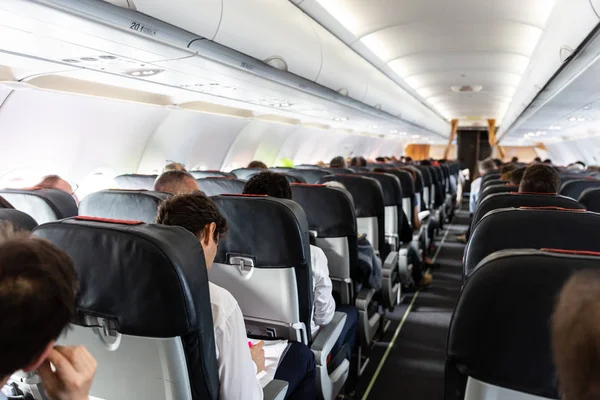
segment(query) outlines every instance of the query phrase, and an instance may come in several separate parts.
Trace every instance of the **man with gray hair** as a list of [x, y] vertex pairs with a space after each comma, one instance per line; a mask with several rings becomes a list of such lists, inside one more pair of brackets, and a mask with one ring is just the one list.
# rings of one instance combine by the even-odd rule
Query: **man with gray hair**
[[161, 192], [170, 193], [174, 195], [187, 194], [192, 193], [199, 190], [198, 183], [192, 175], [184, 171], [172, 170], [162, 173], [156, 180], [154, 186], [154, 191]]
[[478, 201], [480, 196], [480, 192], [482, 181], [482, 177], [488, 172], [497, 169], [496, 164], [493, 159], [487, 158], [479, 163], [479, 172], [480, 176], [471, 183], [470, 197], [469, 210], [472, 215], [476, 210]]

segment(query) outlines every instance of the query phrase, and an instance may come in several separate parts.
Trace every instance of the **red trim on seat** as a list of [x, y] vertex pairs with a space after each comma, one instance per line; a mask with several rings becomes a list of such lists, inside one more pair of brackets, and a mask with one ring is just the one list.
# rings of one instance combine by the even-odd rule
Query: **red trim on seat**
[[230, 197], [269, 197], [268, 195], [258, 194], [222, 194], [219, 196]]
[[228, 180], [232, 180], [237, 179], [237, 178], [229, 176], [215, 176], [211, 177], [198, 178], [195, 180], [200, 181], [210, 179], [217, 179]]
[[144, 224], [144, 221], [122, 220], [112, 219], [95, 217], [87, 216], [77, 216], [72, 219], [78, 220], [96, 222], [110, 223], [114, 224], [131, 225], [137, 225]]
[[509, 192], [509, 194], [514, 195], [524, 194], [529, 195], [542, 195], [553, 196], [557, 196], [557, 194], [555, 193], [548, 193], [530, 192]]
[[15, 190], [26, 190], [33, 191], [46, 189], [44, 187], [34, 186], [33, 187], [29, 187], [18, 189]]
[[542, 206], [538, 207], [528, 206], [521, 206], [523, 207], [519, 207], [519, 209], [528, 210], [547, 210], [566, 211], [581, 212], [585, 212], [588, 210], [582, 209], [576, 209], [566, 208], [554, 206]]
[[324, 187], [328, 185], [322, 184], [316, 184], [298, 183], [291, 183], [291, 186], [295, 186], [310, 187]]
[[545, 252], [562, 254], [579, 255], [600, 256], [600, 252], [591, 251], [577, 250], [551, 249], [553, 248], [542, 248], [541, 251]]
[[145, 189], [126, 189], [114, 188], [110, 188], [106, 190], [112, 191], [116, 191], [133, 192], [146, 192], [150, 190]]

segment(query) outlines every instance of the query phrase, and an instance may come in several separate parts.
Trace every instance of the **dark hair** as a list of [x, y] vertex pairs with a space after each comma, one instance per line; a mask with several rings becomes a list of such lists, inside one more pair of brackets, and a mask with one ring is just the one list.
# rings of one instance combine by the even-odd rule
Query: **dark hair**
[[176, 170], [171, 170], [163, 173], [157, 178], [154, 184], [154, 190], [158, 192], [163, 192], [175, 194], [180, 194], [178, 188], [184, 185], [186, 180], [190, 179], [194, 181], [196, 180], [191, 174], [186, 171]]
[[367, 166], [367, 162], [365, 158], [363, 157], [354, 157], [351, 159], [350, 166], [354, 166], [365, 167]]
[[373, 172], [381, 173], [385, 173], [387, 172], [386, 169], [385, 169], [381, 167], [378, 167], [373, 169]]
[[518, 157], [514, 156], [513, 158], [512, 156], [511, 163], [517, 163], [519, 161]]
[[256, 175], [249, 180], [245, 185], [243, 190], [243, 194], [264, 195], [276, 198], [291, 199], [292, 195], [290, 184], [284, 175], [275, 172], [267, 171]]
[[542, 162], [545, 164], [552, 164], [552, 163], [551, 159], [546, 159]]
[[256, 160], [253, 161], [249, 163], [247, 168], [260, 169], [266, 169], [268, 168], [266, 164], [260, 161]]
[[503, 164], [503, 163], [500, 159], [494, 158], [496, 159], [492, 159], [497, 168], [501, 167]]
[[194, 193], [175, 196], [165, 200], [159, 205], [156, 218], [154, 223], [172, 226], [180, 226], [202, 239], [204, 238], [206, 226], [213, 222], [217, 225], [213, 237], [216, 242], [227, 233], [228, 229], [227, 222], [217, 208], [214, 202], [202, 192], [199, 191]]
[[385, 162], [386, 160], [386, 158], [384, 157], [377, 157], [376, 160], [378, 162]]
[[430, 166], [432, 165], [431, 161], [427, 160], [422, 160], [421, 162], [420, 160], [420, 165], [423, 166]]
[[590, 400], [600, 398], [600, 345], [598, 339], [600, 335], [600, 326], [596, 317], [600, 311], [600, 272], [593, 270], [584, 270], [574, 274], [563, 287], [557, 301], [551, 322], [552, 327], [551, 331], [553, 356], [560, 387], [566, 399]]
[[524, 174], [527, 168], [525, 167], [519, 167], [511, 172], [511, 176], [510, 180], [511, 184], [516, 186], [520, 185], [521, 181], [522, 181]]
[[405, 159], [406, 162], [411, 162], [413, 161], [412, 157], [408, 156], [406, 156]]
[[510, 163], [502, 166], [501, 170], [500, 168], [500, 173], [503, 174], [513, 171], [518, 168], [515, 164], [510, 164]]
[[329, 166], [332, 168], [344, 168], [346, 167], [346, 163], [343, 157], [339, 156], [335, 157], [330, 161], [330, 162]]
[[536, 157], [534, 160], [534, 162], [540, 163], [542, 161], [540, 157]]
[[43, 177], [39, 183], [34, 186], [37, 187], [48, 189], [53, 189], [59, 180], [63, 180], [60, 176], [56, 175], [48, 175]]
[[538, 193], [557, 193], [559, 189], [561, 180], [559, 174], [554, 167], [543, 164], [533, 164], [527, 168], [520, 184], [519, 192]]
[[0, 197], [0, 209], [14, 209], [14, 208], [6, 199], [1, 196]]
[[0, 351], [2, 355], [0, 363], [0, 376], [7, 376], [18, 370], [27, 366], [40, 356], [51, 341], [56, 340], [73, 317], [78, 289], [77, 275], [71, 260], [66, 253], [48, 241], [40, 238], [34, 238], [25, 233], [15, 233], [10, 225], [5, 224], [0, 227], [0, 316]]

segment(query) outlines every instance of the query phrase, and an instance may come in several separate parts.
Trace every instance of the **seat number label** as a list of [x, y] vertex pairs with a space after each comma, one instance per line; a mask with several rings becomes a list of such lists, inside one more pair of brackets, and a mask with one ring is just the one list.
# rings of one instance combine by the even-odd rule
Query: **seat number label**
[[156, 36], [157, 32], [157, 30], [156, 29], [146, 25], [140, 23], [135, 21], [131, 21], [130, 25], [130, 29], [151, 36]]

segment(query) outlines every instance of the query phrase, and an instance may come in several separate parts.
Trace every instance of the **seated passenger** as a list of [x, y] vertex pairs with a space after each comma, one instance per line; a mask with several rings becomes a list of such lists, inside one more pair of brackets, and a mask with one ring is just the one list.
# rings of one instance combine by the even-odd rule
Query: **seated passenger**
[[542, 161], [540, 157], [536, 157], [533, 161], [533, 163], [541, 163], [541, 161]]
[[519, 186], [522, 180], [524, 174], [527, 169], [527, 167], [521, 167], [516, 169], [511, 172], [510, 185], [517, 186]]
[[553, 164], [551, 160], [552, 159], [546, 159], [542, 162], [545, 164], [553, 165], [551, 164]]
[[329, 167], [332, 168], [346, 168], [346, 163], [343, 157], [339, 156], [337, 156], [330, 161]]
[[594, 270], [580, 271], [573, 275], [563, 288], [558, 299], [552, 319], [552, 339], [553, 357], [558, 377], [559, 385], [564, 399], [591, 400], [600, 399], [600, 326], [597, 319], [600, 314], [600, 273]]
[[170, 193], [174, 195], [185, 194], [199, 190], [198, 184], [194, 177], [186, 171], [173, 170], [162, 173], [156, 180], [154, 186], [154, 191], [159, 192]]
[[[217, 355], [221, 400], [263, 399], [263, 392], [257, 374], [265, 370], [265, 354], [262, 341], [249, 348], [243, 316], [237, 301], [228, 291], [212, 283], [209, 283], [210, 297]], [[227, 223], [212, 200], [200, 192], [175, 196], [162, 202], [157, 212], [156, 223], [166, 225], [183, 227], [197, 237], [203, 247], [207, 269], [211, 268], [217, 253], [219, 239], [225, 235], [228, 229]], [[280, 361], [273, 377], [289, 383], [286, 399], [316, 399], [316, 386], [314, 356], [305, 344], [290, 342], [288, 350]]]
[[176, 162], [171, 162], [164, 167], [162, 172], [175, 171], [182, 171], [187, 172], [187, 171], [184, 165], [180, 163]]
[[247, 168], [260, 169], [266, 169], [268, 168], [266, 164], [260, 161], [254, 160], [248, 164]]
[[76, 194], [77, 187], [74, 189], [71, 184], [57, 175], [48, 175], [43, 177], [41, 181], [34, 186], [46, 189], [54, 189], [61, 190], [69, 194], [73, 197], [77, 204], [79, 204], [79, 200]]
[[514, 156], [513, 158], [512, 156], [511, 163], [518, 163], [519, 161], [518, 157]]
[[353, 157], [350, 162], [350, 166], [353, 167], [366, 167], [367, 165], [367, 160], [363, 157]]
[[507, 164], [502, 167], [500, 171], [501, 175], [500, 180], [505, 181], [510, 181], [512, 176], [512, 172], [518, 168], [515, 164]]
[[14, 208], [6, 199], [1, 196], [0, 197], [0, 209], [14, 209]]
[[504, 163], [499, 159], [495, 158], [493, 159], [492, 159], [496, 167], [495, 169], [501, 168]]
[[527, 168], [520, 183], [519, 190], [520, 193], [534, 193], [557, 194], [559, 190], [561, 182], [560, 175], [554, 167], [543, 164], [533, 164]]
[[[342, 333], [332, 351], [333, 358], [332, 365], [334, 369], [345, 358], [350, 361], [355, 338], [358, 321], [358, 312], [355, 307], [348, 305], [336, 305], [332, 293], [332, 283], [329, 277], [328, 260], [323, 250], [310, 244], [312, 273], [314, 290], [314, 300], [313, 319], [311, 325], [312, 334], [316, 337], [320, 327], [330, 323], [336, 310], [346, 313], [347, 317]], [[251, 178], [244, 187], [243, 194], [266, 195], [277, 198], [292, 199], [292, 193], [290, 185], [283, 175], [271, 172], [264, 172]], [[337, 359], [336, 355], [341, 355], [341, 359]]]
[[[71, 260], [64, 252], [46, 240], [31, 237], [24, 233], [15, 233], [9, 225], [2, 225], [0, 229], [0, 307], [2, 314], [0, 325], [0, 351], [2, 355], [0, 363], [0, 388], [4, 386], [13, 373], [19, 370], [27, 372], [37, 370], [46, 393], [50, 398], [60, 400], [87, 400], [97, 366], [96, 361], [84, 347], [73, 347], [55, 346], [56, 340], [69, 323], [74, 313], [78, 288], [77, 275]], [[50, 366], [51, 362], [55, 366], [53, 371]], [[0, 398], [5, 398], [0, 391]]]
[[469, 210], [472, 215], [475, 212], [477, 207], [477, 203], [479, 199], [482, 180], [483, 175], [490, 171], [495, 170], [498, 168], [496, 160], [489, 158], [480, 162], [479, 167], [479, 172], [480, 176], [471, 183], [470, 195]]

